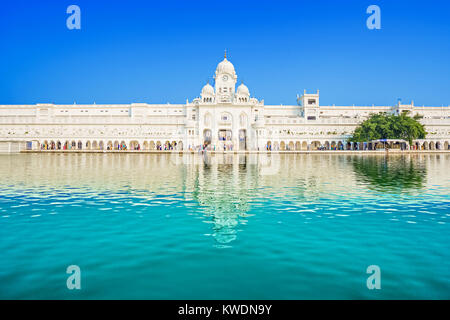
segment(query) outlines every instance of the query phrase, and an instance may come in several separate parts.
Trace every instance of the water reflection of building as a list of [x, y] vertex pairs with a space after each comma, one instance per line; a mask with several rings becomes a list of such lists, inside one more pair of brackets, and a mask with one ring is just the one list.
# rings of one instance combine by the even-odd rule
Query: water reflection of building
[[192, 193], [193, 199], [197, 201], [199, 206], [198, 208], [206, 217], [206, 222], [212, 223], [212, 234], [218, 243], [225, 244], [229, 243], [236, 239], [238, 230], [239, 223], [247, 219], [251, 204], [250, 204], [258, 180], [256, 167], [249, 164], [247, 157], [243, 156], [224, 155], [224, 156], [212, 157], [208, 156], [204, 159], [204, 164], [194, 167], [196, 178], [190, 182], [194, 184], [194, 189]]
[[[245, 229], [240, 223], [252, 223], [252, 207], [265, 203], [275, 202], [281, 206], [309, 204], [336, 197], [343, 199], [353, 190], [374, 189], [383, 192], [390, 192], [393, 185], [396, 191], [419, 191], [437, 185], [448, 185], [450, 154], [391, 155], [387, 157], [379, 155], [294, 154], [244, 155], [222, 154], [211, 155], [173, 154], [32, 154], [0, 157], [0, 189], [13, 193], [15, 189], [35, 190], [38, 195], [45, 187], [54, 191], [77, 192], [82, 189], [109, 197], [116, 194], [133, 197], [138, 201], [149, 202], [157, 201], [154, 205], [181, 206], [188, 207], [204, 221], [211, 224], [211, 232], [218, 243], [225, 244], [235, 240], [240, 229]], [[441, 192], [447, 196], [448, 191], [434, 189], [434, 193]], [[390, 183], [391, 189], [385, 187], [386, 181]]]
[[294, 154], [283, 155], [277, 154], [264, 155], [260, 154], [239, 155], [221, 154], [206, 157], [188, 154], [161, 154], [153, 155], [119, 154], [33, 154], [28, 156], [14, 155], [0, 158], [0, 170], [3, 182], [11, 181], [11, 185], [23, 184], [28, 185], [47, 183], [57, 188], [67, 185], [79, 186], [84, 185], [93, 188], [104, 188], [116, 190], [126, 185], [130, 188], [163, 192], [169, 185], [174, 192], [200, 193], [200, 187], [207, 191], [222, 190], [229, 192], [228, 188], [238, 190], [244, 195], [248, 195], [246, 190], [256, 187], [265, 187], [278, 191], [283, 190], [287, 192], [302, 190], [305, 195], [327, 192], [340, 185], [351, 185], [357, 182], [353, 164], [356, 160], [373, 168], [369, 162], [395, 163], [398, 158], [428, 172], [439, 172], [424, 179], [425, 186], [434, 183], [440, 184], [443, 180], [448, 179], [448, 166], [450, 155], [444, 154], [391, 155], [387, 158], [383, 155], [374, 155]]

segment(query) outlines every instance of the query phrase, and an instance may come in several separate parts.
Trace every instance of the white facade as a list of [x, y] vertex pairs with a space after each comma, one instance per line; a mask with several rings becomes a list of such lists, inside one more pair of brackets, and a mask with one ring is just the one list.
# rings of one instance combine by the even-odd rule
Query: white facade
[[413, 142], [416, 147], [422, 149], [449, 149], [450, 139], [450, 106], [434, 107], [417, 107], [413, 103], [406, 105], [399, 103], [393, 106], [322, 106], [319, 102], [319, 92], [311, 94], [305, 92], [297, 98], [297, 105], [264, 105], [264, 101], [252, 97], [246, 85], [242, 84], [236, 87], [238, 80], [233, 64], [225, 58], [216, 68], [214, 87], [207, 83], [201, 91], [201, 96], [185, 104], [156, 104], [136, 103], [119, 105], [60, 105], [48, 104], [26, 105], [0, 105], [0, 151], [13, 152], [27, 149], [40, 150], [194, 150], [201, 148], [218, 151], [267, 150], [314, 150], [320, 147], [327, 149], [349, 149], [362, 148], [362, 145], [351, 144], [347, 142], [356, 126], [372, 113], [385, 112], [398, 114], [406, 110], [412, 115], [419, 114], [423, 116], [420, 121], [426, 126], [427, 139]]

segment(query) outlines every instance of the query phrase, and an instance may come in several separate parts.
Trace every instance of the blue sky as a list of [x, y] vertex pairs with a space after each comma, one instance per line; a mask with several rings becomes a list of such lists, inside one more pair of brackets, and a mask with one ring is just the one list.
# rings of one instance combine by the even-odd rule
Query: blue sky
[[[238, 83], [243, 80], [249, 88], [252, 96], [265, 100], [265, 104], [296, 104], [296, 93], [320, 89], [321, 105], [393, 105], [399, 97], [404, 103], [413, 100], [418, 105], [450, 105], [450, 1], [376, 1], [372, 0], [312, 1], [236, 1], [232, 0], [188, 1], [100, 1], [90, 0], [52, 1], [2, 1], [0, 15], [0, 104], [69, 103], [127, 103], [136, 102], [159, 103], [183, 103], [198, 96], [203, 85], [212, 78], [217, 63], [222, 60], [225, 48], [238, 73]], [[68, 30], [66, 26], [66, 7], [76, 3], [81, 9], [81, 30]], [[366, 26], [366, 7], [376, 3], [381, 9], [381, 30], [369, 30]]]

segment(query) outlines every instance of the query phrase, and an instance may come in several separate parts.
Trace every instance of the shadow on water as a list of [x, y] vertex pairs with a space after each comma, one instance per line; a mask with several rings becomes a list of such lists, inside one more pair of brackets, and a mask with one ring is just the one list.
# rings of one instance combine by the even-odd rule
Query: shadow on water
[[426, 177], [426, 170], [425, 166], [417, 161], [414, 157], [402, 156], [377, 156], [375, 157], [355, 157], [352, 159], [353, 169], [356, 175], [357, 180], [365, 184], [368, 188], [383, 192], [401, 193], [424, 188]]

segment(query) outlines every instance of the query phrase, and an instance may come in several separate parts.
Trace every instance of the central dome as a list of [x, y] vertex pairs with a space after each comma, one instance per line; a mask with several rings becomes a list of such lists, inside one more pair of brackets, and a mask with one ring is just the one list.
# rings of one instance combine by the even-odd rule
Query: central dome
[[235, 70], [233, 64], [229, 61], [228, 61], [225, 56], [224, 60], [219, 63], [216, 69], [216, 75], [218, 74], [227, 73], [233, 76], [235, 76]]

